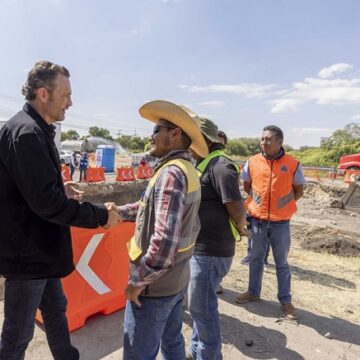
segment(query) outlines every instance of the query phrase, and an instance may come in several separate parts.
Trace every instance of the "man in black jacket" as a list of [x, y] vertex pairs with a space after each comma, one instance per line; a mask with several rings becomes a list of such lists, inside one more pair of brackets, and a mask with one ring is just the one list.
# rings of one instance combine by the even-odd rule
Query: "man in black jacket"
[[22, 110], [9, 120], [0, 131], [0, 274], [5, 277], [4, 320], [0, 343], [0, 360], [19, 360], [24, 358], [25, 351], [33, 336], [35, 315], [37, 307], [41, 310], [48, 342], [54, 358], [68, 360], [79, 359], [79, 351], [71, 345], [66, 317], [66, 299], [63, 293], [60, 279], [71, 273], [74, 269], [70, 231], [70, 225], [87, 228], [108, 227], [115, 225], [118, 220], [117, 214], [109, 210], [103, 205], [95, 205], [85, 202], [80, 204], [74, 197], [75, 191], [71, 186], [64, 187], [60, 170], [59, 156], [53, 138], [55, 133], [52, 123], [64, 120], [66, 110], [72, 105], [71, 98], [70, 74], [66, 68], [46, 61], [35, 63], [22, 90], [27, 101]]

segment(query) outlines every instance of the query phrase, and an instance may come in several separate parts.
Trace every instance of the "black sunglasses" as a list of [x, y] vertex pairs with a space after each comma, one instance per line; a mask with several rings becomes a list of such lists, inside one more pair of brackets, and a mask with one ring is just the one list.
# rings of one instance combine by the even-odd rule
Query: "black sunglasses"
[[158, 125], [155, 125], [153, 129], [153, 134], [151, 135], [155, 135], [159, 133], [161, 129], [162, 128], [171, 129], [175, 129], [176, 127], [167, 126], [156, 124]]

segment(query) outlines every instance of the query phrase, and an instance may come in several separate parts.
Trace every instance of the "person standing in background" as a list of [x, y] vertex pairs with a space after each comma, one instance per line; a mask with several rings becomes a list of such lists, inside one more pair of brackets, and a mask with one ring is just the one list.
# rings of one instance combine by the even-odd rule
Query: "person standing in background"
[[252, 250], [249, 268], [249, 282], [247, 291], [238, 295], [234, 301], [241, 304], [260, 299], [264, 262], [269, 244], [271, 245], [276, 271], [278, 287], [277, 297], [286, 316], [291, 319], [298, 319], [296, 310], [292, 303], [291, 288], [291, 273], [288, 261], [288, 256], [291, 242], [290, 231], [290, 219], [297, 209], [296, 202], [302, 197], [305, 181], [300, 162], [291, 156], [285, 153], [283, 146], [283, 132], [279, 127], [272, 125], [264, 127], [261, 139], [261, 153], [251, 157], [244, 166], [241, 177], [244, 181], [244, 189], [248, 196], [246, 203], [247, 210], [250, 215], [252, 244]]
[[229, 159], [223, 151], [224, 146], [218, 136], [218, 129], [215, 123], [205, 118], [200, 118], [200, 128], [207, 145], [209, 153], [207, 157], [198, 156], [196, 167], [199, 173], [201, 186], [201, 202], [199, 212], [201, 227], [200, 232], [196, 240], [194, 253], [190, 261], [190, 279], [188, 290], [190, 314], [194, 322], [190, 347], [186, 359], [221, 359], [221, 331], [220, 316], [218, 310], [218, 300], [216, 292], [223, 278], [229, 271], [235, 251], [235, 240], [242, 235], [247, 235], [245, 216], [246, 211], [241, 196], [239, 186], [239, 169], [236, 163]]
[[87, 179], [86, 172], [87, 174], [88, 164], [88, 156], [87, 152], [83, 152], [80, 158], [79, 167], [80, 174], [79, 175], [79, 182], [86, 181]]
[[72, 181], [75, 170], [78, 166], [78, 162], [76, 152], [73, 152], [72, 156], [71, 154], [70, 162], [69, 167], [70, 165], [70, 177]]

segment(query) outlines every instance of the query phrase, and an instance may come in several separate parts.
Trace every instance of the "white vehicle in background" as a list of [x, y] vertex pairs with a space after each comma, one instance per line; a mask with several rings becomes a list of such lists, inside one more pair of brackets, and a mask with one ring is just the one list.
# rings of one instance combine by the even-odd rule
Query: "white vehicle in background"
[[60, 150], [59, 153], [60, 159], [60, 163], [63, 164], [69, 165], [70, 163], [71, 157], [73, 153], [74, 152], [72, 152], [68, 150]]

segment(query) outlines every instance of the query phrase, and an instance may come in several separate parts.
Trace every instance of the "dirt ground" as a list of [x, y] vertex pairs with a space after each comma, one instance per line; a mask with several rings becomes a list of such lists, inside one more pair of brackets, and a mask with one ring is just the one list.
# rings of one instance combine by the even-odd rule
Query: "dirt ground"
[[[264, 274], [261, 301], [239, 306], [234, 303], [235, 294], [247, 290], [248, 276], [248, 266], [241, 265], [239, 261], [246, 251], [246, 241], [238, 244], [236, 257], [233, 263], [232, 269], [224, 281], [225, 293], [219, 297], [225, 302], [221, 304], [223, 328], [224, 359], [279, 359], [283, 360], [310, 359], [360, 359], [360, 260], [359, 256], [360, 240], [360, 215], [329, 207], [332, 201], [340, 198], [347, 189], [309, 184], [302, 199], [298, 203], [299, 210], [292, 220], [292, 245], [289, 261], [292, 271], [292, 289], [294, 305], [299, 309], [300, 320], [296, 322], [285, 319], [282, 315], [276, 297], [276, 278], [275, 269], [272, 264]], [[252, 340], [255, 344], [247, 348], [245, 340]], [[240, 350], [241, 355], [235, 357], [234, 348]]]
[[[360, 259], [358, 250], [360, 241], [360, 214], [352, 213], [330, 206], [333, 200], [339, 200], [346, 190], [340, 182], [337, 187], [327, 184], [309, 184], [302, 199], [298, 202], [299, 210], [292, 220], [292, 245], [289, 260], [292, 270], [292, 283], [293, 303], [298, 309], [300, 317], [299, 321], [290, 321], [282, 315], [276, 296], [276, 277], [271, 254], [269, 268], [264, 274], [261, 301], [243, 305], [235, 304], [234, 299], [237, 294], [247, 289], [248, 275], [248, 266], [239, 264], [246, 251], [246, 239], [237, 244], [237, 252], [230, 272], [223, 281], [224, 291], [219, 297], [219, 307], [222, 323], [222, 332], [223, 354], [225, 360], [252, 359], [304, 360], [360, 360]], [[81, 359], [89, 360], [110, 359], [122, 359], [123, 310], [107, 316], [96, 315], [87, 321], [86, 326], [72, 333], [72, 341], [80, 349]], [[26, 360], [46, 360], [51, 358], [43, 330], [36, 326], [35, 337], [27, 350]], [[186, 311], [183, 332], [188, 345], [191, 337], [191, 318]], [[247, 341], [254, 342], [250, 347], [246, 345]], [[0, 313], [0, 324], [2, 321], [2, 313]]]

